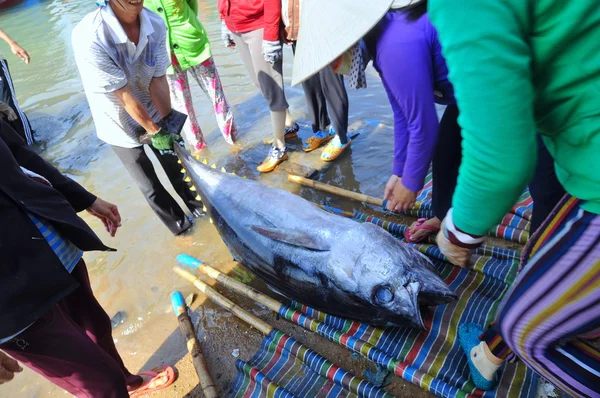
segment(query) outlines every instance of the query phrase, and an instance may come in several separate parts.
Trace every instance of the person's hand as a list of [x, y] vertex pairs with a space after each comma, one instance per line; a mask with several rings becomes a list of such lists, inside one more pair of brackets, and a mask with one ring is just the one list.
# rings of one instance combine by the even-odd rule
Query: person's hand
[[230, 48], [235, 48], [236, 46], [233, 37], [233, 35], [226, 25], [225, 21], [221, 21], [221, 39], [223, 40], [225, 47]]
[[292, 45], [293, 43], [293, 41], [288, 39], [286, 30], [282, 28], [281, 30], [280, 28], [280, 39], [283, 44], [288, 45]]
[[18, 362], [8, 356], [1, 351], [0, 352], [0, 385], [7, 382], [12, 380], [14, 378], [14, 374], [22, 371], [23, 369], [19, 366]]
[[13, 53], [15, 55], [25, 62], [27, 64], [31, 63], [30, 62], [30, 57], [26, 50], [24, 49], [16, 43], [12, 43], [14, 44], [11, 44], [11, 50]]
[[114, 237], [119, 226], [121, 226], [121, 217], [118, 210], [117, 206], [111, 203], [107, 202], [100, 198], [96, 198], [96, 201], [86, 210], [91, 214], [100, 219], [103, 223], [107, 231], [111, 237]]
[[271, 64], [275, 64], [277, 62], [282, 59], [282, 45], [280, 40], [274, 41], [263, 40], [262, 45], [262, 49], [263, 55], [266, 61]]
[[402, 183], [402, 179], [396, 175], [392, 175], [386, 185], [384, 193], [384, 200], [387, 200], [386, 209], [393, 212], [408, 211], [416, 204], [417, 193], [406, 188]]
[[460, 230], [454, 225], [453, 218], [453, 209], [451, 208], [442, 222], [441, 229], [436, 238], [437, 243], [441, 252], [451, 263], [464, 268], [468, 267], [474, 250], [484, 242], [484, 237], [470, 234]]
[[168, 154], [176, 156], [174, 149], [174, 144], [177, 143], [183, 145], [183, 141], [182, 137], [178, 134], [174, 134], [169, 132], [162, 128], [158, 132], [151, 134], [147, 134], [140, 138], [140, 142], [149, 144], [156, 149], [163, 155]]
[[446, 257], [449, 262], [460, 267], [464, 268], [468, 268], [470, 259], [473, 252], [473, 250], [468, 248], [464, 248], [453, 244], [445, 234], [444, 222], [443, 220], [441, 229], [436, 238], [436, 242], [442, 254]]
[[7, 118], [9, 122], [10, 121], [13, 121], [17, 119], [17, 115], [12, 108], [8, 104], [1, 102], [0, 103], [0, 119]]

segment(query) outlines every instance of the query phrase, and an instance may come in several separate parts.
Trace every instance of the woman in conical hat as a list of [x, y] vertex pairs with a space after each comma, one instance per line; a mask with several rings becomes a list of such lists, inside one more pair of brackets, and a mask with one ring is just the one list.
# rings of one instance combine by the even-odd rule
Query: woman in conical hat
[[[387, 209], [391, 211], [407, 211], [414, 206], [418, 192], [422, 189], [430, 165], [433, 159], [433, 205], [435, 217], [429, 220], [421, 219], [413, 224], [405, 234], [407, 241], [419, 242], [438, 231], [443, 217], [451, 206], [451, 199], [460, 163], [460, 128], [457, 122], [458, 112], [452, 87], [447, 77], [448, 73], [436, 32], [426, 15], [427, 2], [376, 0], [368, 3], [353, 1], [334, 0], [326, 2], [304, 1], [302, 15], [303, 24], [300, 30], [293, 74], [293, 84], [298, 83], [337, 59], [334, 63], [336, 69], [359, 73], [355, 57], [362, 55], [357, 42], [362, 38], [375, 67], [381, 78], [394, 114], [394, 157], [392, 173], [386, 186], [384, 197], [387, 201]], [[435, 103], [448, 106], [439, 124]], [[329, 16], [335, 14], [339, 24], [325, 23]], [[351, 75], [350, 80], [357, 78]]]

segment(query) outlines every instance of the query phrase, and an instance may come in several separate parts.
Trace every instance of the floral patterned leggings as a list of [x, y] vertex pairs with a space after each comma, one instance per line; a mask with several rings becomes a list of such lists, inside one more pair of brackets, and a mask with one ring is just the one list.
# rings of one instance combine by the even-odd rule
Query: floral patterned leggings
[[188, 115], [183, 131], [183, 139], [197, 150], [203, 149], [206, 145], [202, 131], [199, 125], [195, 113], [187, 74], [188, 70], [196, 80], [207, 96], [212, 101], [218, 125], [226, 142], [232, 145], [237, 136], [237, 130], [231, 109], [226, 99], [216, 67], [212, 57], [200, 64], [183, 71], [176, 57], [171, 54], [172, 63], [175, 73], [167, 76], [169, 84], [173, 108]]

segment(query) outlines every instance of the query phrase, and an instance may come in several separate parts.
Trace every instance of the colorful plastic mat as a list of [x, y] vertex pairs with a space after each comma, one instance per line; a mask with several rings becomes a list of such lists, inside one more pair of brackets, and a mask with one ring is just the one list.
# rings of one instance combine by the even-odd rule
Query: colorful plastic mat
[[[460, 298], [456, 302], [430, 310], [424, 317], [427, 331], [423, 332], [409, 328], [378, 328], [334, 317], [295, 303], [279, 312], [281, 316], [331, 339], [381, 365], [401, 377], [440, 397], [482, 397], [486, 398], [523, 397], [535, 397], [537, 392], [538, 377], [521, 363], [507, 364], [500, 372], [501, 377], [497, 389], [487, 392], [476, 389], [469, 378], [468, 364], [457, 340], [457, 327], [458, 323], [471, 322], [486, 325], [492, 321], [502, 298], [516, 275], [520, 252], [512, 250], [489, 246], [484, 246], [477, 251], [474, 269], [462, 269], [445, 262], [436, 245], [413, 245], [431, 259], [439, 273]], [[264, 374], [265, 378], [296, 397], [349, 397], [354, 396], [375, 397], [374, 392], [364, 391], [360, 394], [355, 394], [340, 387], [333, 377], [323, 377], [315, 373], [310, 363], [291, 355], [282, 355], [274, 348], [278, 343], [270, 336], [265, 339], [259, 352], [247, 363], [242, 363], [248, 370], [239, 372], [231, 393], [235, 397], [277, 397], [261, 384], [251, 380], [250, 373]], [[372, 217], [360, 221], [383, 225], [382, 220]], [[406, 226], [396, 225], [394, 234], [401, 236]], [[335, 388], [335, 395], [330, 394]]]
[[[529, 191], [525, 191], [511, 210], [503, 219], [500, 224], [490, 230], [488, 235], [520, 243], [525, 244], [529, 238], [529, 228], [533, 204]], [[426, 179], [426, 183], [423, 189], [419, 192], [416, 203], [413, 209], [405, 214], [417, 217], [428, 218], [433, 217], [432, 202], [432, 175], [430, 172]]]
[[364, 380], [355, 376], [327, 360], [315, 352], [307, 348], [291, 337], [277, 330], [273, 330], [263, 341], [259, 352], [247, 363], [241, 360], [235, 361], [238, 374], [229, 397], [249, 398], [254, 397], [321, 397], [325, 398], [344, 397], [394, 398], [392, 395]]

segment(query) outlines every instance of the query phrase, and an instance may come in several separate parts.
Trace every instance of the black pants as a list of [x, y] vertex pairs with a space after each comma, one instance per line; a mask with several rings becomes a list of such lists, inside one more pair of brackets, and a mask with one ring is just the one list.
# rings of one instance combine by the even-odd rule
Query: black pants
[[459, 169], [462, 157], [462, 144], [461, 129], [457, 121], [459, 112], [457, 105], [448, 105], [440, 121], [438, 138], [434, 152], [432, 167], [433, 186], [432, 189], [432, 205], [434, 216], [442, 220], [446, 215], [452, 204], [452, 198], [456, 187]]
[[33, 144], [33, 131], [26, 115], [20, 108], [17, 99], [11, 76], [8, 68], [8, 64], [6, 60], [0, 58], [0, 102], [7, 104], [13, 109], [17, 116], [17, 119], [13, 121], [6, 120], [9, 125], [29, 144]]
[[[452, 198], [456, 187], [459, 169], [462, 157], [462, 145], [461, 129], [457, 121], [459, 112], [457, 105], [448, 105], [440, 122], [438, 138], [434, 154], [432, 170], [433, 175], [432, 204], [434, 215], [441, 220], [445, 217], [452, 204]], [[529, 188], [534, 204], [530, 230], [531, 236], [550, 213], [565, 193], [564, 189], [557, 179], [554, 167], [554, 162], [538, 134], [538, 159], [533, 180], [529, 183]]]
[[[347, 143], [347, 136], [349, 104], [347, 92], [344, 83], [343, 76], [336, 73], [328, 66], [304, 82], [302, 84], [311, 119], [313, 131], [315, 133], [320, 130], [325, 132], [330, 123], [330, 116], [334, 128], [342, 144]], [[295, 53], [295, 43], [292, 47]]]
[[530, 229], [530, 237], [536, 231], [565, 194], [566, 192], [558, 180], [555, 172], [554, 161], [544, 144], [540, 136], [538, 134], [538, 158], [536, 167], [533, 178], [529, 185], [529, 190], [534, 203]]
[[[191, 224], [184, 212], [175, 200], [167, 191], [160, 181], [149, 158], [144, 150], [144, 146], [133, 148], [127, 148], [112, 146], [113, 150], [122, 162], [139, 187], [152, 209], [173, 234], [177, 235], [189, 228]], [[150, 146], [158, 159], [178, 195], [181, 197], [191, 212], [202, 207], [202, 203], [195, 199], [196, 194], [190, 190], [184, 180], [184, 176], [181, 172], [181, 165], [177, 163], [178, 157], [169, 154], [161, 155], [159, 151]]]

